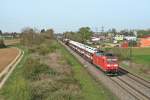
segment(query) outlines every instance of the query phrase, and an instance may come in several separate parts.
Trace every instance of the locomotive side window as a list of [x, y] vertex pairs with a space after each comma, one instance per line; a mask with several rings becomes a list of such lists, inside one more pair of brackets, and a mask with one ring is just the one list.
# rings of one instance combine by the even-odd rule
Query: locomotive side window
[[110, 53], [106, 53], [108, 54], [105, 54], [105, 56], [113, 57], [114, 55]]
[[102, 56], [103, 54], [103, 52], [96, 52], [96, 56]]

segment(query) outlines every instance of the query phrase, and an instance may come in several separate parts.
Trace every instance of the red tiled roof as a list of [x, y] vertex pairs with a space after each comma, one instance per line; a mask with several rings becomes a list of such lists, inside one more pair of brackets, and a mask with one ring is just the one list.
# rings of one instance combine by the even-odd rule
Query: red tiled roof
[[141, 38], [150, 38], [150, 35], [146, 35]]

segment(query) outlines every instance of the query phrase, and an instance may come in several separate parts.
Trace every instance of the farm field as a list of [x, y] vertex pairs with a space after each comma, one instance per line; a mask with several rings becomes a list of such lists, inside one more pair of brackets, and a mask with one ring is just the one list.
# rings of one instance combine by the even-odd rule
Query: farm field
[[134, 73], [140, 76], [145, 79], [150, 81], [150, 48], [133, 48], [132, 55], [132, 60], [131, 58], [132, 62], [131, 60], [132, 63], [131, 64], [125, 63], [122, 64], [124, 68], [125, 68], [133, 73]]
[[5, 45], [16, 45], [16, 44], [20, 43], [20, 39], [7, 39], [9, 40], [4, 40]]
[[[150, 80], [150, 48], [132, 48], [131, 52], [130, 49], [119, 49], [115, 50], [116, 52], [114, 52], [118, 55], [119, 54], [119, 55], [122, 59], [126, 58], [124, 59], [131, 59], [129, 60], [121, 60], [121, 66], [123, 67], [130, 72], [135, 73], [137, 75], [138, 75], [147, 80]], [[116, 53], [117, 51], [118, 53]]]
[[150, 66], [150, 48], [133, 48], [133, 58], [132, 58], [135, 63], [145, 64], [149, 64]]
[[19, 51], [17, 48], [3, 48], [5, 49], [0, 49], [0, 72], [8, 65], [14, 60], [17, 55], [18, 55]]

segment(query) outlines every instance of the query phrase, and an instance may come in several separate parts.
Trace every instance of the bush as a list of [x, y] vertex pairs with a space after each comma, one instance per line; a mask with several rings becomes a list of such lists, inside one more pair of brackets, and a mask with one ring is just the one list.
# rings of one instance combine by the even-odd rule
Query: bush
[[32, 49], [32, 51], [36, 51], [37, 50], [37, 52], [41, 55], [45, 55], [49, 53], [52, 53], [56, 51], [57, 48], [58, 50], [58, 45], [53, 41], [47, 41], [49, 42], [45, 42], [41, 44], [36, 48], [33, 49], [37, 49], [35, 50]]
[[58, 87], [59, 88], [61, 87], [57, 85], [60, 84], [55, 82], [56, 81], [52, 81], [49, 79], [45, 79], [47, 80], [42, 80], [34, 82], [32, 82], [31, 87], [31, 92], [32, 98], [31, 96], [32, 99], [30, 100], [45, 100], [48, 96], [52, 94], [52, 92], [57, 91]]
[[119, 57], [120, 60], [130, 60], [131, 58], [130, 57], [131, 51], [130, 53], [130, 48], [113, 48], [111, 52], [118, 57]]
[[135, 41], [130, 41], [129, 44], [130, 47], [136, 47], [137, 46], [137, 42]]
[[50, 51], [49, 47], [45, 44], [43, 43], [44, 44], [39, 44], [41, 45], [36, 48], [39, 54], [41, 55], [45, 55], [49, 53]]
[[25, 77], [30, 80], [40, 80], [42, 74], [51, 76], [52, 75], [56, 75], [56, 73], [53, 69], [49, 68], [46, 64], [43, 64], [39, 63], [39, 60], [32, 59], [28, 59], [28, 60], [25, 64], [25, 70], [24, 68]]
[[1, 38], [0, 40], [0, 48], [5, 48], [6, 47], [3, 40]]

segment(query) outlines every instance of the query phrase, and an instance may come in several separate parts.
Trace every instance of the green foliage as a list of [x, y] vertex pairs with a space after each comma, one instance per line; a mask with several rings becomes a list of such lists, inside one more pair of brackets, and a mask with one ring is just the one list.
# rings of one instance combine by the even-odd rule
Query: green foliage
[[70, 38], [68, 39], [75, 40], [76, 41], [85, 43], [87, 40], [90, 40], [90, 36], [91, 37], [93, 33], [89, 27], [83, 27], [81, 28], [80, 28], [78, 32], [65, 32], [64, 35], [65, 38]]
[[45, 39], [53, 39], [54, 37], [54, 33], [53, 29], [49, 29], [46, 31], [41, 33]]
[[131, 58], [131, 49], [129, 48], [124, 48], [126, 49], [122, 48], [112, 48], [111, 52], [115, 55], [121, 60], [130, 60]]
[[132, 47], [136, 47], [137, 45], [137, 41], [129, 41], [129, 46]]
[[1, 29], [0, 31], [0, 35], [2, 35], [3, 34]]
[[[32, 58], [32, 56], [27, 60], [24, 66], [24, 75], [27, 81], [28, 79], [29, 83], [30, 89], [29, 91], [31, 96], [31, 100], [69, 100], [82, 100], [78, 98], [82, 97], [80, 95], [80, 87], [79, 87], [77, 82], [74, 78], [73, 75], [69, 75], [64, 71], [63, 73], [63, 70], [59, 71], [56, 71], [60, 69], [56, 69], [54, 70], [52, 65], [52, 69], [51, 66], [41, 62], [41, 58], [43, 58], [43, 60], [46, 56], [44, 55], [55, 52], [60, 49], [60, 47], [56, 41], [46, 39], [44, 42], [39, 45], [34, 45], [33, 50], [30, 46], [30, 52], [31, 54], [36, 53], [34, 54], [39, 54], [37, 60], [36, 58]], [[43, 52], [47, 51], [48, 48], [48, 52], [44, 53], [44, 54], [43, 56]], [[62, 67], [64, 66], [62, 65], [61, 65]], [[46, 58], [49, 59], [51, 58]], [[66, 70], [68, 69], [63, 69]], [[41, 53], [42, 51], [42, 55]], [[58, 61], [59, 63], [59, 60]]]
[[80, 28], [78, 33], [79, 33], [82, 39], [82, 42], [85, 43], [87, 39], [88, 41], [92, 35], [92, 32], [90, 28], [88, 27], [83, 27], [81, 28]]
[[137, 33], [139, 38], [145, 35], [150, 35], [150, 30], [138, 30]]
[[45, 44], [43, 43], [41, 44], [36, 48], [37, 52], [41, 55], [45, 55], [49, 53], [50, 52], [50, 48]]
[[132, 52], [133, 61], [137, 63], [144, 64], [148, 64], [149, 66], [150, 62], [149, 63], [150, 59], [150, 48], [134, 48], [133, 47]]
[[5, 48], [6, 47], [4, 43], [3, 39], [0, 39], [0, 48]]
[[55, 71], [51, 69], [45, 64], [42, 64], [38, 61], [40, 60], [33, 59], [31, 58], [27, 60], [24, 66], [24, 73], [26, 78], [32, 80], [40, 80], [40, 75], [42, 74], [49, 75], [52, 76], [50, 75], [54, 75], [57, 73]]
[[47, 54], [55, 52], [58, 48], [55, 41], [51, 40], [53, 41], [45, 41], [42, 43], [38, 45], [35, 45], [31, 47], [29, 47], [29, 52], [32, 53], [37, 53], [41, 55], [47, 55]]
[[40, 33], [35, 30], [31, 28], [26, 28], [22, 31], [21, 38], [21, 44], [25, 46], [32, 47], [34, 45], [39, 45], [45, 41], [47, 39], [54, 39], [54, 34], [53, 36], [54, 32], [52, 29], [48, 29], [48, 30], [41, 33]]

